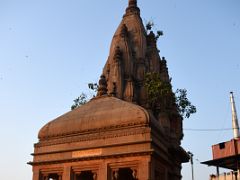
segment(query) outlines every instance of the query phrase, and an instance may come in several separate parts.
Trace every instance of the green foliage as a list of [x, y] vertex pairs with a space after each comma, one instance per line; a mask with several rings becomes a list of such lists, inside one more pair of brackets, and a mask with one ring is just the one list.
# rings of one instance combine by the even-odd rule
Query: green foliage
[[158, 30], [157, 32], [157, 36], [163, 36], [163, 34], [164, 36], [163, 31]]
[[94, 91], [95, 92], [97, 92], [98, 88], [98, 84], [96, 83], [88, 83], [88, 88]]
[[149, 31], [151, 30], [154, 25], [153, 21], [148, 21], [146, 24], [146, 30]]
[[191, 104], [187, 97], [187, 90], [185, 89], [178, 89], [174, 94], [172, 91], [172, 87], [170, 83], [171, 82], [165, 82], [161, 80], [160, 75], [159, 73], [147, 73], [145, 76], [145, 80], [144, 84], [147, 91], [148, 97], [148, 102], [150, 106], [154, 113], [158, 113], [157, 107], [160, 106], [161, 110], [162, 111], [166, 111], [167, 113], [167, 109], [172, 105], [175, 105], [180, 115], [184, 118], [189, 118], [191, 114], [197, 113], [196, 112], [196, 108], [195, 106]]
[[79, 97], [77, 97], [74, 101], [73, 99], [74, 103], [71, 107], [71, 110], [73, 110], [82, 105], [87, 103], [87, 95], [85, 93], [81, 93]]
[[187, 90], [185, 89], [177, 89], [177, 91], [175, 93], [176, 99], [176, 103], [178, 110], [178, 111], [182, 117], [189, 118], [191, 114], [197, 113], [196, 112], [196, 107], [193, 105], [191, 103], [188, 99], [187, 96]]
[[93, 91], [94, 91], [94, 95], [92, 95], [86, 96], [88, 95], [82, 92], [79, 97], [77, 97], [74, 101], [73, 99], [74, 103], [71, 107], [71, 110], [75, 109], [80, 106], [86, 104], [89, 100], [90, 99], [94, 97], [95, 97], [95, 95], [98, 89], [98, 84], [96, 83], [88, 83], [88, 88]]
[[[145, 26], [145, 27], [147, 31], [148, 32], [152, 30], [152, 29], [155, 25], [153, 21], [148, 21]], [[159, 37], [164, 35], [163, 32], [164, 31], [158, 30], [157, 30], [155, 34], [156, 34], [155, 36], [156, 42], [159, 38]]]
[[162, 102], [164, 97], [171, 95], [171, 85], [169, 82], [165, 82], [160, 79], [160, 74], [158, 73], [146, 73], [145, 77], [145, 81], [144, 84], [147, 90], [149, 103], [152, 108], [155, 107], [158, 102]]
[[157, 33], [157, 35], [155, 36], [156, 42], [160, 36], [163, 36], [163, 31], [158, 30]]

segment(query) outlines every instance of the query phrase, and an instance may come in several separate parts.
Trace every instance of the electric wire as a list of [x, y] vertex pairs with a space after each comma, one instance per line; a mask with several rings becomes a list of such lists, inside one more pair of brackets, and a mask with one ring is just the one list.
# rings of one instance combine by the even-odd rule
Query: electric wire
[[189, 128], [185, 128], [182, 130], [187, 131], [204, 131], [208, 132], [215, 131], [228, 131], [232, 130], [232, 128], [228, 128], [214, 129], [201, 129]]
[[[231, 110], [231, 108], [230, 103], [226, 103], [225, 112], [223, 118], [224, 116], [222, 124], [221, 129], [224, 129], [226, 126], [227, 122], [231, 123], [229, 122], [232, 122], [228, 120], [231, 120], [231, 114], [230, 116]], [[217, 137], [216, 138], [216, 142], [218, 142], [222, 139], [224, 135], [227, 135], [223, 132], [225, 131], [219, 131], [219, 133]]]

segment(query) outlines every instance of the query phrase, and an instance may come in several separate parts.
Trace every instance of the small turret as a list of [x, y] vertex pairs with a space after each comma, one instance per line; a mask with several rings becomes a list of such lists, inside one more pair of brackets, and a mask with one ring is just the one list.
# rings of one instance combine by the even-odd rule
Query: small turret
[[107, 95], [107, 83], [106, 79], [104, 75], [101, 75], [99, 82], [99, 86], [97, 94], [98, 98], [100, 96]]

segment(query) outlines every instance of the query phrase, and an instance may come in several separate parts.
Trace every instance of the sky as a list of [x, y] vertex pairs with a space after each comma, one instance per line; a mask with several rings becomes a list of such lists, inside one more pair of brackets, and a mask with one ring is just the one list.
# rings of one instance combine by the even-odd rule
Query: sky
[[[1, 145], [0, 178], [5, 180], [12, 179], [24, 180], [31, 179], [32, 175], [31, 167], [25, 163], [32, 160], [33, 144], [38, 142], [37, 136], [40, 129], [46, 123], [70, 110], [73, 100], [83, 92], [91, 94], [87, 87], [88, 82], [97, 82], [107, 58], [112, 37], [121, 19], [127, 5], [127, 0], [103, 0], [99, 1], [69, 0], [0, 0], [0, 121], [1, 125], [0, 136]], [[210, 131], [210, 129], [222, 129], [231, 128], [231, 111], [229, 99], [229, 91], [234, 92], [237, 109], [240, 113], [240, 10], [240, 0], [139, 0], [138, 4], [141, 9], [141, 15], [144, 23], [152, 19], [155, 30], [162, 30], [164, 34], [158, 41], [158, 46], [160, 50], [160, 55], [167, 59], [169, 73], [172, 78], [173, 89], [184, 88], [188, 89], [188, 98], [197, 108], [197, 113], [184, 120], [184, 138], [182, 142], [183, 147], [194, 154], [194, 172], [195, 180], [207, 180], [210, 174], [215, 173], [215, 168], [208, 167], [199, 163], [212, 158], [211, 145], [230, 140], [233, 135], [232, 130]], [[183, 165], [182, 175], [184, 180], [191, 180], [191, 167], [188, 163]], [[206, 131], [197, 130], [202, 129]]]

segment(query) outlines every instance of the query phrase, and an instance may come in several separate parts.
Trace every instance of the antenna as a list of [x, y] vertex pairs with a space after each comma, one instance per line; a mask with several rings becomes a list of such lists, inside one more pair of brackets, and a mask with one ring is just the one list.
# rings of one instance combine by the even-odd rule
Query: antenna
[[230, 98], [232, 113], [232, 122], [234, 137], [234, 139], [238, 139], [239, 137], [239, 128], [237, 114], [235, 104], [233, 93], [234, 92], [230, 92]]

